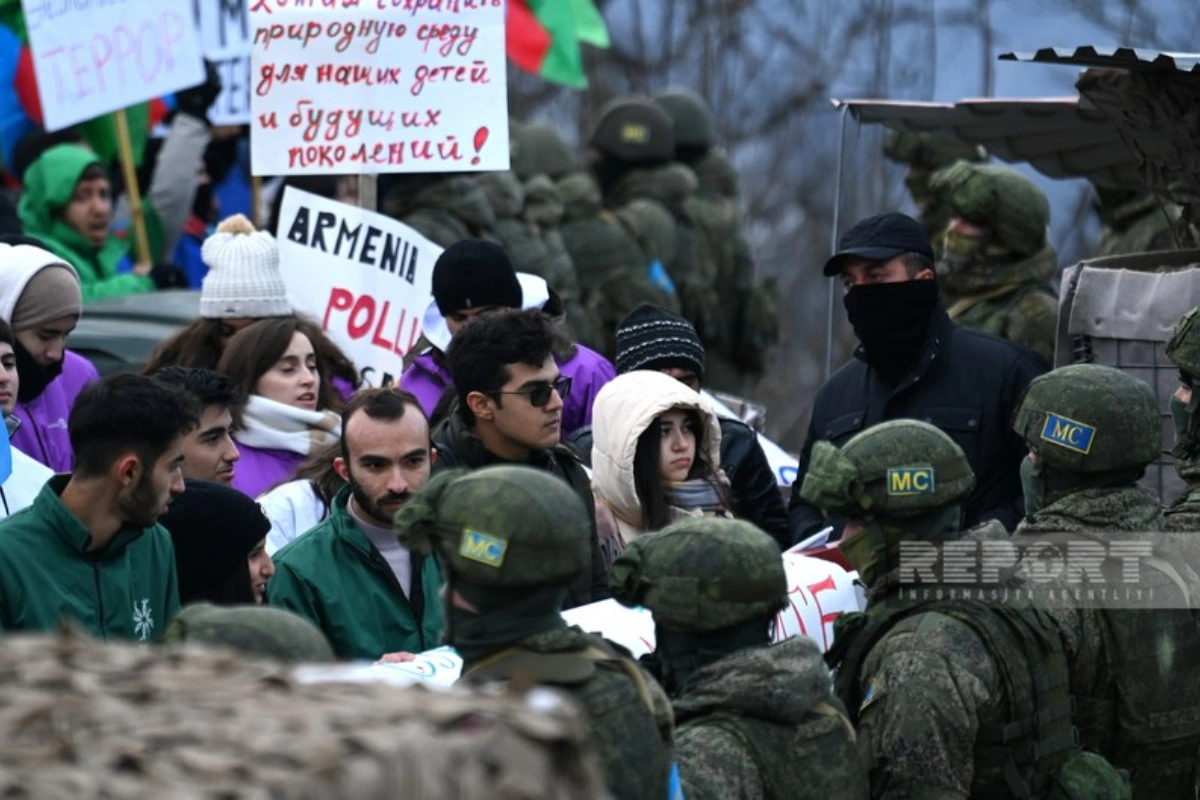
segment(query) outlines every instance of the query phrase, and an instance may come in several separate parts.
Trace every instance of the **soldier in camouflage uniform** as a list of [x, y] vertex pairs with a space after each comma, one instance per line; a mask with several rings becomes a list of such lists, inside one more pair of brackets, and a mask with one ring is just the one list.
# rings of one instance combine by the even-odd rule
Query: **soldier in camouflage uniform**
[[426, 238], [444, 248], [467, 238], [494, 238], [495, 216], [484, 191], [471, 176], [441, 174], [410, 174], [381, 176], [379, 183], [379, 200], [381, 212], [411, 227]]
[[[1082, 744], [1105, 755], [1116, 767], [1130, 771], [1135, 797], [1194, 797], [1200, 747], [1200, 688], [1191, 669], [1200, 662], [1200, 631], [1190, 606], [1200, 595], [1197, 578], [1181, 553], [1165, 541], [1163, 515], [1156, 496], [1135, 485], [1161, 450], [1161, 420], [1153, 390], [1140, 380], [1110, 367], [1082, 363], [1055, 370], [1032, 381], [1014, 418], [1014, 428], [1030, 446], [1031, 456], [1021, 466], [1027, 514], [1012, 541], [1022, 547], [1051, 535], [1114, 550], [1099, 563], [1099, 574], [1087, 569], [1060, 579], [1073, 593], [1059, 592], [1049, 608], [1062, 631], [1070, 659], [1071, 685]], [[1139, 568], [1135, 596], [1121, 576], [1132, 562]], [[1108, 596], [1135, 601], [1122, 607], [1100, 601]], [[1035, 562], [1027, 566], [1031, 571], [1044, 569]]]
[[163, 643], [169, 645], [186, 643], [224, 647], [249, 656], [298, 663], [318, 663], [335, 661], [334, 651], [321, 630], [307, 620], [287, 610], [264, 606], [243, 606], [221, 607], [205, 603], [196, 603], [185, 608], [171, 620], [163, 635]]
[[741, 394], [746, 380], [762, 373], [768, 348], [778, 340], [778, 313], [774, 278], [756, 285], [755, 265], [750, 245], [741, 231], [737, 174], [728, 158], [716, 145], [716, 128], [711, 108], [703, 98], [688, 89], [670, 89], [656, 94], [653, 98], [672, 118], [676, 160], [692, 169], [698, 180], [697, 190], [687, 202], [687, 208], [717, 266], [716, 295], [722, 299], [724, 349], [718, 350], [706, 345], [708, 381], [714, 388]]
[[572, 695], [589, 713], [593, 741], [605, 769], [607, 785], [615, 800], [660, 800], [667, 796], [672, 718], [669, 702], [659, 687], [633, 661], [620, 655], [608, 642], [566, 625], [559, 612], [571, 583], [590, 563], [590, 519], [580, 499], [564, 481], [544, 472], [523, 466], [495, 466], [468, 472], [451, 470], [438, 475], [396, 515], [395, 526], [401, 541], [414, 552], [437, 553], [447, 576], [445, 591], [447, 641], [464, 659], [461, 682], [473, 686], [517, 680], [556, 687]]
[[1182, 214], [1182, 208], [1178, 205], [1161, 199], [1152, 194], [1140, 194], [1132, 190], [1110, 189], [1094, 186], [1093, 190], [1095, 198], [1094, 207], [1103, 224], [1095, 257], [1102, 257], [1176, 249], [1177, 245], [1172, 229]]
[[961, 162], [939, 171], [930, 179], [930, 189], [939, 196], [952, 217], [942, 235], [942, 251], [937, 263], [938, 281], [949, 316], [958, 323], [1009, 340], [1038, 352], [1049, 364], [1053, 359], [1058, 301], [1051, 283], [1057, 272], [1057, 255], [1046, 239], [1051, 210], [1045, 196], [1031, 181], [1009, 168]]
[[588, 140], [590, 163], [601, 189], [604, 206], [621, 219], [649, 255], [662, 265], [678, 297], [682, 315], [694, 325], [707, 351], [726, 352], [728, 335], [722, 298], [718, 293], [718, 264], [689, 207], [699, 184], [693, 171], [685, 165], [674, 162], [675, 150], [671, 119], [659, 105], [644, 98], [622, 98], [607, 105]]
[[1200, 532], [1200, 412], [1200, 331], [1200, 308], [1195, 308], [1184, 315], [1175, 328], [1166, 348], [1166, 355], [1180, 371], [1180, 384], [1169, 401], [1175, 432], [1175, 442], [1172, 453], [1177, 472], [1186, 484], [1186, 489], [1165, 513], [1167, 529], [1173, 531]]
[[[960, 538], [962, 507], [976, 480], [962, 449], [941, 430], [916, 420], [894, 420], [857, 434], [840, 451], [827, 441], [816, 444], [801, 495], [830, 516], [848, 519], [841, 548], [870, 591], [866, 613], [842, 616], [836, 623], [834, 644], [826, 658], [837, 668], [836, 690], [859, 727], [859, 738], [871, 771], [872, 798], [1043, 797], [1094, 765], [1079, 758], [1070, 715], [1066, 660], [1061, 639], [1049, 615], [1011, 603], [984, 603], [1005, 585], [945, 579], [939, 558], [921, 559], [924, 573], [905, 567], [905, 555], [924, 542], [922, 554], [939, 552], [932, 546]], [[1106, 794], [1094, 786], [1076, 797], [1125, 796], [1121, 781], [1111, 767], [1106, 774], [1116, 794]]]
[[982, 148], [937, 137], [931, 134], [890, 131], [884, 136], [884, 155], [891, 160], [908, 166], [905, 182], [910, 195], [920, 212], [920, 221], [934, 247], [935, 257], [940, 255], [941, 237], [949, 223], [951, 215], [939, 197], [930, 189], [929, 182], [933, 173], [960, 160], [979, 162], [987, 158]]
[[867, 799], [867, 774], [858, 757], [854, 731], [840, 703], [831, 696], [831, 680], [817, 645], [805, 636], [770, 646], [773, 618], [787, 603], [788, 584], [776, 543], [768, 536], [747, 522], [710, 518], [685, 520], [634, 540], [614, 564], [609, 579], [613, 596], [625, 605], [647, 607], [653, 614], [656, 631], [656, 661], [673, 702], [676, 721], [675, 754], [685, 795], [690, 800], [792, 800]]
[[514, 170], [525, 181], [527, 196], [542, 197], [546, 195], [545, 183], [551, 184], [562, 207], [557, 233], [575, 268], [587, 324], [571, 328], [578, 338], [611, 360], [616, 352], [615, 332], [617, 325], [626, 314], [643, 302], [661, 304], [676, 310], [680, 307], [662, 265], [646, 252], [622, 219], [604, 208], [599, 185], [590, 173], [582, 170], [573, 152], [553, 127], [531, 124], [522, 132], [522, 144], [514, 159]]

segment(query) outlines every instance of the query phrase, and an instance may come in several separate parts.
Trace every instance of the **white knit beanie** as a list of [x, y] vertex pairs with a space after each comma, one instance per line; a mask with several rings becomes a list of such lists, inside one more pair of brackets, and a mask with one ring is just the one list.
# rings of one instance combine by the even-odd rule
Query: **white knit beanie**
[[202, 282], [200, 317], [210, 319], [254, 319], [289, 316], [292, 310], [280, 270], [278, 244], [268, 232], [257, 231], [244, 215], [238, 214], [221, 222], [215, 233], [206, 239], [201, 250], [202, 259], [209, 269]]

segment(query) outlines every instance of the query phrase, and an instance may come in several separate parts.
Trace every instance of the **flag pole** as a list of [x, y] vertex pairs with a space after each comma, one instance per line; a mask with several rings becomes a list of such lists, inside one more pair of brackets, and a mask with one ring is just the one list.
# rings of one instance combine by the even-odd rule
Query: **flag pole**
[[126, 110], [123, 108], [115, 112], [114, 117], [116, 125], [117, 141], [126, 189], [130, 200], [137, 258], [137, 263], [152, 268], [154, 261], [150, 249], [141, 195], [138, 185], [130, 132]]

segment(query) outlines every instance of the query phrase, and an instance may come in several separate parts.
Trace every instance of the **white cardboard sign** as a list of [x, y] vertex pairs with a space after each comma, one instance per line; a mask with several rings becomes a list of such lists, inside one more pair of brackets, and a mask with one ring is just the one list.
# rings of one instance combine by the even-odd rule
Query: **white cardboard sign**
[[252, 30], [252, 166], [254, 175], [481, 171], [509, 169], [505, 35], [505, 3], [501, 0], [370, 0], [328, 0], [300, 3], [290, 0], [253, 0], [250, 11]]
[[46, 129], [53, 131], [157, 97], [200, 84], [204, 79], [201, 48], [189, 0], [22, 0]]
[[381, 386], [389, 375], [397, 383], [403, 368], [403, 356], [419, 341], [422, 316], [430, 300], [432, 267], [442, 250], [409, 227], [389, 217], [288, 187], [281, 208], [278, 235], [281, 268], [292, 307], [315, 318], [359, 368], [366, 384]]
[[[788, 605], [776, 618], [774, 637], [776, 642], [802, 635], [812, 638], [826, 652], [833, 641], [833, 622], [839, 614], [860, 611], [863, 607], [854, 584], [854, 575], [829, 561], [796, 554], [783, 554], [789, 584]], [[378, 680], [396, 684], [423, 683], [438, 686], [450, 686], [458, 679], [462, 669], [462, 658], [451, 647], [441, 647], [417, 655], [413, 662], [361, 664], [319, 672], [324, 680]], [[565, 611], [562, 615], [568, 623], [596, 633], [630, 650], [635, 658], [654, 650], [654, 625], [651, 613], [643, 608], [628, 608], [610, 599]]]
[[205, 57], [214, 62], [221, 79], [222, 91], [207, 114], [213, 125], [239, 125], [249, 123], [251, 118], [250, 97], [250, 74], [251, 36], [248, 0], [192, 0]]

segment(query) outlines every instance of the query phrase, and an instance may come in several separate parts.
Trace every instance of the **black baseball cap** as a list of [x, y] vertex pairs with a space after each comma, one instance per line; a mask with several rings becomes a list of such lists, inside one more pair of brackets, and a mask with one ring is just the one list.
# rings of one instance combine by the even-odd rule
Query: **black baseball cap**
[[902, 213], [891, 212], [873, 216], [859, 222], [841, 237], [838, 251], [825, 263], [823, 271], [825, 276], [835, 276], [841, 272], [843, 261], [849, 257], [886, 261], [908, 252], [920, 253], [932, 261], [934, 257], [928, 237], [924, 229], [917, 221]]

